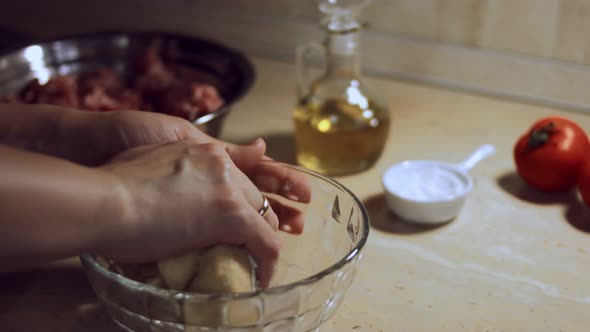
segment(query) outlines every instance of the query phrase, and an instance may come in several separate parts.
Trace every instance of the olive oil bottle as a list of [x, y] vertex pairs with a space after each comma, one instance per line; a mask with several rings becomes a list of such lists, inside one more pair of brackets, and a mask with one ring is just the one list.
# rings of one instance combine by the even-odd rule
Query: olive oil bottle
[[[361, 79], [360, 66], [359, 37], [362, 25], [358, 18], [359, 12], [366, 4], [367, 0], [319, 0], [320, 9], [324, 14], [323, 25], [327, 32], [327, 37], [323, 44], [312, 43], [297, 50], [298, 84], [299, 99], [293, 113], [297, 160], [300, 165], [330, 176], [353, 174], [367, 169], [374, 165], [382, 153], [389, 132], [390, 116], [388, 108], [377, 97], [369, 95]], [[320, 51], [325, 56], [323, 73], [317, 79], [310, 81], [305, 77], [307, 72], [306, 57], [311, 51]]]

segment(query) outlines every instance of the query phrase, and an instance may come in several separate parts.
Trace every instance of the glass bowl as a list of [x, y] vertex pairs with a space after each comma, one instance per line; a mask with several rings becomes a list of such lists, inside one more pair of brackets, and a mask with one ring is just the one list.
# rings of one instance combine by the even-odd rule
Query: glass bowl
[[[312, 198], [309, 204], [281, 200], [286, 204], [300, 209], [304, 214], [305, 228], [302, 235], [292, 235], [281, 232], [285, 244], [282, 250], [276, 275], [270, 288], [249, 293], [223, 294], [205, 294], [181, 292], [163, 289], [131, 280], [107, 269], [92, 255], [81, 255], [81, 261], [96, 295], [105, 306], [116, 323], [129, 331], [192, 331], [238, 331], [242, 332], [307, 331], [319, 329], [320, 324], [330, 318], [338, 308], [354, 278], [362, 250], [369, 234], [369, 217], [360, 200], [349, 190], [337, 182], [312, 171], [297, 166], [283, 165], [306, 176], [311, 186]], [[268, 194], [273, 200], [281, 198]]]

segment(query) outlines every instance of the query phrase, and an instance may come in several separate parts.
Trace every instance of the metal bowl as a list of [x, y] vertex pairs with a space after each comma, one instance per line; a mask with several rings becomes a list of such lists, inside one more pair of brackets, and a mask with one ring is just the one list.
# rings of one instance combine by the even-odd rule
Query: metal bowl
[[28, 45], [0, 55], [0, 95], [6, 95], [15, 93], [25, 86], [31, 79], [37, 78], [42, 84], [54, 76], [79, 73], [98, 69], [107, 66], [127, 77], [131, 77], [134, 61], [156, 38], [161, 41], [163, 61], [188, 78], [195, 74], [207, 83], [216, 87], [225, 101], [225, 105], [214, 112], [196, 119], [194, 123], [197, 127], [216, 138], [220, 133], [224, 118], [230, 112], [230, 107], [244, 95], [252, 85], [254, 80], [254, 69], [249, 60], [241, 53], [214, 42], [198, 38], [162, 33], [140, 32], [125, 33], [115, 32], [105, 32], [78, 36]]

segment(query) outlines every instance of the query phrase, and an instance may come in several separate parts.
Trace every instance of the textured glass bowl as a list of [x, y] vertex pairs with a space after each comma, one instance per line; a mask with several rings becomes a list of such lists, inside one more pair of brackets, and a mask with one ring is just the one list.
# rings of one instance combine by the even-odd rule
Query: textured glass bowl
[[306, 224], [302, 235], [281, 234], [285, 242], [274, 281], [270, 288], [250, 293], [228, 294], [203, 294], [172, 291], [136, 282], [106, 269], [91, 255], [82, 256], [81, 261], [98, 298], [102, 301], [115, 321], [129, 331], [192, 331], [239, 331], [243, 332], [300, 331], [316, 331], [322, 323], [331, 317], [340, 304], [353, 280], [358, 263], [361, 258], [361, 251], [368, 237], [369, 221], [365, 208], [355, 195], [336, 181], [300, 167], [285, 165], [305, 176], [312, 187], [312, 203], [306, 204], [283, 201], [302, 210]]

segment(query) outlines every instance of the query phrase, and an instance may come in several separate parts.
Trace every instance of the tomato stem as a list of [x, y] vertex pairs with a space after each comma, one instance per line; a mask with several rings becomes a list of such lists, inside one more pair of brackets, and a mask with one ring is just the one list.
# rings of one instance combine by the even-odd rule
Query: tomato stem
[[544, 145], [549, 139], [551, 135], [555, 130], [555, 126], [554, 122], [550, 122], [545, 126], [539, 129], [536, 129], [532, 131], [529, 137], [527, 147], [530, 151], [531, 150], [538, 148]]

